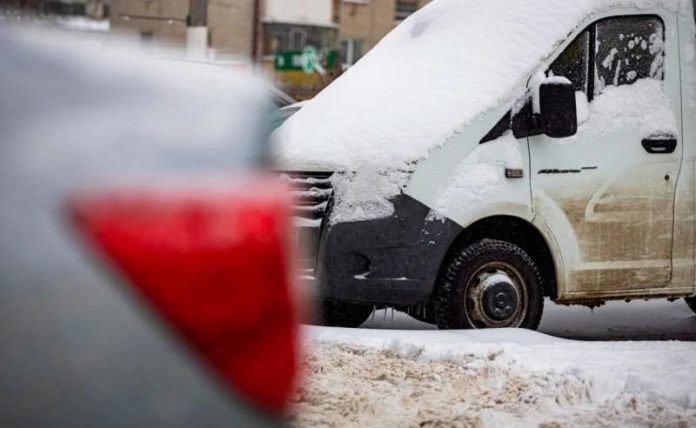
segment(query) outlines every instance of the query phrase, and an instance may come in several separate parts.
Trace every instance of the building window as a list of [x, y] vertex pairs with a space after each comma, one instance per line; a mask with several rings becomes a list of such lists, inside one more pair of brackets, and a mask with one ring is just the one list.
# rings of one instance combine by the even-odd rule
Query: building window
[[364, 49], [365, 41], [362, 39], [347, 39], [342, 41], [341, 42], [341, 59], [343, 64], [349, 66], [354, 64], [362, 57], [364, 53]]
[[302, 50], [307, 44], [308, 35], [306, 30], [302, 28], [298, 27], [299, 28], [290, 28], [289, 33], [289, 37], [288, 50]]
[[413, 13], [418, 10], [418, 0], [397, 0], [395, 7], [396, 8], [395, 13], [395, 20], [402, 20], [406, 18]]

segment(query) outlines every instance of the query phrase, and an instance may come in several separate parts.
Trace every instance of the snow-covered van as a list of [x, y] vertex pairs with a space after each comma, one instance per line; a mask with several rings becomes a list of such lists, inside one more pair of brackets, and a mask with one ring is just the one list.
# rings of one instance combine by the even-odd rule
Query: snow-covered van
[[696, 311], [695, 274], [696, 35], [693, 0], [435, 0], [396, 28], [365, 57], [299, 111], [276, 132], [280, 168], [297, 193], [298, 239], [305, 249], [304, 276], [317, 281], [326, 324], [358, 326], [374, 307], [395, 307], [442, 328], [538, 327], [545, 295], [556, 303], [595, 305], [611, 299], [684, 298]]

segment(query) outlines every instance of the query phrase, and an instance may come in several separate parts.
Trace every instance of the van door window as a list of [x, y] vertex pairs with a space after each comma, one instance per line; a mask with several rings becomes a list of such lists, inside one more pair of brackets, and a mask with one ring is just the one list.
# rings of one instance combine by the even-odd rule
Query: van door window
[[[657, 15], [640, 15], [606, 18], [590, 25], [576, 37], [546, 70], [546, 76], [561, 76], [570, 80], [577, 91], [585, 94], [587, 101], [591, 103], [595, 97], [601, 94], [607, 86], [629, 85], [642, 78], [664, 80], [664, 24]], [[511, 126], [516, 137], [520, 138], [539, 134], [539, 130], [530, 125], [531, 111], [531, 104], [527, 102], [522, 109], [513, 116]], [[490, 139], [490, 134], [483, 141]]]
[[[577, 92], [581, 92], [590, 100], [592, 91], [589, 84], [591, 80], [589, 72], [590, 68], [589, 63], [592, 57], [588, 54], [591, 50], [591, 37], [593, 26], [590, 26], [576, 37], [565, 49], [546, 71], [546, 76], [559, 76], [564, 77], [570, 80], [574, 86]], [[531, 99], [528, 99], [520, 109], [513, 115], [512, 120], [511, 127], [516, 138], [521, 138], [541, 134], [540, 129], [534, 124]], [[485, 140], [491, 136], [490, 135], [483, 139]]]
[[631, 16], [605, 19], [596, 23], [596, 51], [595, 64], [596, 74], [594, 84], [595, 88], [594, 95], [600, 95], [606, 86], [616, 86], [630, 84], [640, 79], [650, 78], [662, 80], [664, 73], [664, 26], [660, 18], [656, 16]]
[[576, 90], [587, 94], [588, 80], [588, 69], [590, 42], [589, 30], [585, 30], [570, 44], [549, 68], [547, 72], [547, 76], [561, 76], [570, 80], [574, 85]]

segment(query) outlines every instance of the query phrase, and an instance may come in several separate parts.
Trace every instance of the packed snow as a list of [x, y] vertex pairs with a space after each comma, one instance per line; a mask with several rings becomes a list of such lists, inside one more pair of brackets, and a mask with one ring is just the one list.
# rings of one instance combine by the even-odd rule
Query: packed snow
[[[630, 85], [609, 86], [604, 89], [603, 93], [595, 98], [590, 107], [585, 122], [581, 123], [575, 136], [566, 139], [556, 140], [564, 144], [571, 144], [590, 135], [607, 135], [619, 129], [624, 128], [628, 129], [635, 128], [639, 129], [641, 138], [672, 135], [679, 135], [677, 122], [662, 81], [653, 79], [642, 79]], [[650, 106], [647, 112], [645, 106]]]
[[331, 223], [335, 224], [344, 222], [368, 220], [374, 218], [387, 217], [393, 213], [393, 206], [389, 200], [401, 193], [403, 185], [408, 179], [408, 171], [386, 171], [369, 168], [358, 172], [347, 172], [341, 171], [332, 176], [332, 183], [335, 190], [335, 199], [336, 203], [332, 211]]
[[[626, 302], [622, 301], [612, 301], [592, 309], [582, 306], [574, 306], [557, 305], [547, 299], [544, 308], [544, 314], [538, 332], [564, 339], [610, 341], [680, 340], [696, 342], [696, 316], [683, 300], [671, 302], [664, 299]], [[389, 309], [376, 311], [361, 327], [371, 329], [416, 330], [437, 330], [437, 326], [416, 320], [405, 313]]]
[[440, 196], [437, 201], [431, 215], [436, 218], [451, 217], [449, 210], [453, 207], [475, 207], [476, 202], [495, 197], [505, 181], [505, 169], [523, 169], [520, 144], [514, 137], [510, 131], [498, 139], [476, 147], [454, 172], [445, 189], [439, 189]]
[[486, 111], [507, 103], [511, 105], [524, 93], [527, 80], [543, 60], [589, 15], [614, 6], [643, 8], [665, 6], [671, 10], [692, 10], [691, 1], [683, 0], [496, 0], [436, 0], [408, 18], [353, 67], [319, 94], [277, 131], [279, 163], [285, 168], [343, 171], [335, 177], [337, 190], [347, 181], [373, 185], [368, 195], [361, 190], [348, 192], [335, 200], [334, 214], [341, 221], [379, 218], [391, 214], [389, 199], [406, 185], [414, 164], [442, 145]]
[[[564, 339], [526, 330], [505, 329], [497, 330], [441, 331], [403, 330], [432, 327], [399, 314], [396, 320], [378, 313], [375, 320], [365, 324], [371, 328], [353, 329], [306, 327], [305, 334], [308, 347], [303, 361], [309, 376], [296, 395], [294, 417], [299, 426], [321, 425], [409, 426], [691, 426], [696, 424], [696, 342], [586, 342]], [[696, 318], [683, 302], [652, 301], [628, 304], [616, 302], [596, 310], [606, 330], [593, 329], [588, 308], [569, 308], [551, 305], [541, 329], [551, 331], [568, 328], [581, 338], [584, 330], [593, 338], [601, 338], [613, 328], [628, 322], [640, 338], [640, 331], [681, 328], [693, 329]], [[648, 317], [652, 320], [651, 327], [643, 329]]]
[[[309, 376], [296, 395], [293, 419], [301, 426], [527, 426], [696, 426], [696, 363], [692, 356], [696, 349], [696, 316], [683, 301], [652, 300], [632, 302], [611, 302], [593, 310], [580, 306], [566, 307], [547, 301], [539, 333], [525, 330], [439, 331], [433, 326], [416, 320], [401, 312], [381, 309], [359, 329], [309, 327], [305, 329], [307, 347], [304, 364]], [[666, 340], [661, 342], [606, 342], [610, 340], [655, 340]], [[603, 342], [584, 342], [567, 338], [597, 340]], [[675, 338], [692, 342], [669, 342]]]

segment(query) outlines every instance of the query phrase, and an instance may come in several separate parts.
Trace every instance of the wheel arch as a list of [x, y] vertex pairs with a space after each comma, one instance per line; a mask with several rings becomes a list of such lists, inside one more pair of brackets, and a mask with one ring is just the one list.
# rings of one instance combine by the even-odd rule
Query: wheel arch
[[[498, 215], [480, 219], [463, 229], [451, 243], [447, 252], [441, 263], [439, 270], [441, 272], [455, 249], [483, 239], [494, 239], [508, 242], [522, 248], [534, 260], [542, 276], [543, 295], [555, 299], [558, 295], [558, 280], [556, 264], [549, 244], [544, 236], [536, 226], [523, 218], [507, 215]], [[439, 286], [440, 281], [439, 274], [433, 291]]]

